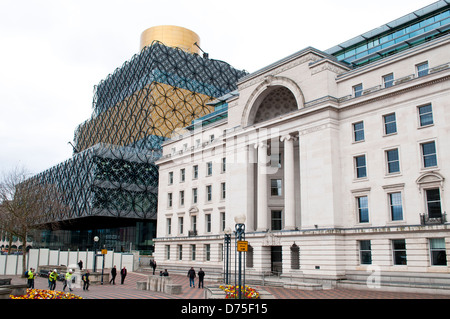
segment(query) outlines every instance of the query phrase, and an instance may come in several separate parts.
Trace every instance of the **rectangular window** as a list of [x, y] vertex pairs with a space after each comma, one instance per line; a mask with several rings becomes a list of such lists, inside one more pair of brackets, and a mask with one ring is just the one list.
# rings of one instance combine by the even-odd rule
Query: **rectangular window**
[[403, 220], [402, 200], [401, 196], [401, 192], [397, 192], [395, 193], [390, 193], [389, 196], [389, 200], [391, 216], [391, 220], [394, 221]]
[[446, 266], [447, 264], [446, 250], [445, 239], [443, 238], [432, 238], [434, 239], [430, 239], [430, 245], [431, 265], [434, 266]]
[[359, 219], [359, 223], [364, 223], [369, 222], [368, 200], [368, 197], [366, 196], [362, 196], [357, 198], [358, 214]]
[[166, 259], [169, 260], [170, 260], [170, 245], [166, 245], [165, 248], [166, 253], [165, 256], [166, 254]]
[[393, 114], [390, 114], [383, 116], [384, 122], [385, 135], [387, 135], [392, 134], [397, 132], [396, 123], [396, 117], [395, 113], [391, 113]]
[[221, 199], [225, 199], [226, 197], [226, 183], [224, 182], [222, 183], [221, 184]]
[[212, 174], [212, 162], [208, 162], [207, 165], [207, 173], [206, 171], [207, 176], [211, 176]]
[[280, 210], [272, 210], [271, 213], [271, 230], [282, 230], [282, 211]]
[[282, 194], [282, 180], [280, 179], [271, 179], [271, 196], [281, 196]]
[[433, 119], [432, 106], [433, 105], [429, 104], [427, 105], [426, 105], [418, 107], [419, 115], [419, 119], [420, 127], [431, 125], [433, 124]]
[[226, 158], [224, 158], [226, 157], [222, 158], [221, 167], [221, 172], [224, 173], [226, 172]]
[[394, 80], [394, 76], [392, 72], [391, 74], [390, 74], [383, 76], [383, 84], [385, 88], [387, 88], [393, 86]]
[[205, 217], [206, 232], [209, 233], [211, 232], [211, 214], [206, 214]]
[[424, 168], [437, 166], [437, 160], [435, 142], [434, 141], [421, 144], [423, 160], [423, 166]]
[[406, 248], [405, 240], [403, 239], [398, 239], [396, 240], [392, 240], [393, 261], [394, 266], [395, 265], [407, 265]]
[[196, 204], [198, 200], [198, 190], [197, 188], [193, 188], [192, 191], [192, 200], [193, 204]]
[[207, 186], [206, 187], [206, 199], [209, 203], [212, 199], [212, 187], [213, 186], [209, 185]]
[[171, 185], [173, 184], [173, 172], [169, 172], [168, 175], [168, 184]]
[[171, 233], [171, 218], [166, 218], [166, 231], [169, 236]]
[[396, 173], [400, 172], [400, 167], [399, 160], [398, 149], [394, 149], [386, 151], [387, 166], [388, 172], [389, 174], [394, 173]]
[[353, 86], [353, 89], [354, 97], [358, 97], [362, 95], [363, 87], [362, 83], [357, 85]]
[[366, 162], [366, 160], [365, 155], [363, 155], [355, 157], [356, 176], [358, 178], [363, 178], [367, 177]]
[[184, 218], [182, 217], [178, 217], [178, 222], [179, 234], [183, 234], [184, 228]]
[[430, 189], [426, 190], [427, 210], [429, 219], [430, 218], [438, 218], [442, 217], [441, 206], [440, 192], [439, 188], [435, 188], [437, 189]]
[[191, 260], [196, 260], [196, 246], [197, 245], [193, 244], [191, 246]]
[[417, 70], [417, 74], [419, 78], [420, 77], [428, 75], [429, 70], [428, 63], [427, 61], [416, 66]]
[[197, 230], [197, 217], [198, 216], [195, 215], [191, 216], [191, 229], [195, 234]]
[[224, 231], [225, 230], [226, 222], [226, 217], [225, 212], [221, 212], [220, 214], [221, 222], [221, 231]]
[[198, 165], [194, 165], [193, 168], [193, 179], [197, 179], [198, 177]]
[[180, 191], [179, 193], [180, 199], [180, 206], [184, 206], [184, 191]]
[[182, 260], [182, 245], [177, 245], [178, 255], [178, 260]]
[[185, 169], [181, 169], [180, 172], [180, 182], [184, 182], [185, 180]]
[[372, 264], [371, 244], [371, 241], [369, 240], [361, 240], [363, 241], [359, 241], [360, 251], [360, 263], [363, 264]]
[[361, 122], [355, 123], [353, 124], [354, 140], [356, 142], [365, 140], [364, 139], [364, 124], [362, 120]]
[[211, 248], [210, 244], [206, 244], [205, 247], [205, 259], [206, 261], [210, 261], [211, 259]]
[[172, 201], [172, 197], [173, 197], [172, 193], [168, 193], [168, 207], [172, 207], [172, 203], [173, 205]]

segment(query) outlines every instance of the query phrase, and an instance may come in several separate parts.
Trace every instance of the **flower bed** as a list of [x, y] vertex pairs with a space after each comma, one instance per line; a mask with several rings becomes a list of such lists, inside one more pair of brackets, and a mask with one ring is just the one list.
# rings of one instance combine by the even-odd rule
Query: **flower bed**
[[[238, 290], [239, 286], [227, 285], [221, 285], [220, 288], [225, 291], [226, 295], [225, 298], [228, 299], [235, 299], [239, 298], [239, 292]], [[249, 287], [250, 286], [244, 285], [246, 286], [241, 286], [242, 292], [242, 298], [245, 299], [260, 299], [260, 296], [258, 292], [254, 289]]]
[[67, 293], [59, 291], [46, 290], [38, 289], [27, 289], [27, 293], [24, 295], [16, 296], [10, 295], [10, 299], [83, 299], [79, 296], [75, 295], [71, 293]]

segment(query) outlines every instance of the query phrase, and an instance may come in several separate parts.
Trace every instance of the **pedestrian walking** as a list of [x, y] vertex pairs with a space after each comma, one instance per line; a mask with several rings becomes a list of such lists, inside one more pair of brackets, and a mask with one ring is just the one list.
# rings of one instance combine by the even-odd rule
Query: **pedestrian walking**
[[70, 269], [69, 270], [65, 275], [65, 279], [63, 287], [63, 291], [65, 291], [65, 289], [68, 285], [69, 288], [69, 291], [73, 291], [72, 288], [72, 279], [73, 271], [74, 270]]
[[198, 273], [199, 283], [198, 287], [199, 289], [201, 285], [201, 288], [204, 288], [204, 279], [205, 273], [202, 269], [201, 267], [200, 270]]
[[34, 282], [36, 275], [35, 270], [32, 268], [30, 268], [30, 270], [26, 272], [27, 284], [27, 288], [35, 289], [34, 288]]
[[157, 266], [157, 264], [155, 260], [153, 258], [150, 262], [150, 266], [152, 267], [153, 271], [153, 275], [155, 275], [155, 270]]
[[115, 278], [117, 274], [117, 270], [115, 264], [111, 270], [111, 280], [109, 282], [111, 285], [111, 282], [114, 286], [115, 284]]
[[78, 263], [79, 268], [81, 271], [83, 267], [83, 263], [81, 259]]
[[50, 285], [50, 290], [55, 290], [56, 288], [56, 283], [58, 276], [57, 270], [55, 269], [50, 273], [49, 277]]
[[85, 291], [89, 291], [89, 287], [90, 283], [89, 275], [90, 275], [88, 270], [86, 270], [85, 274], [82, 275], [83, 286], [83, 290]]
[[187, 276], [189, 279], [189, 283], [190, 287], [195, 288], [195, 279], [196, 275], [195, 271], [193, 267], [190, 267], [192, 268], [188, 271]]
[[127, 274], [127, 270], [126, 267], [123, 267], [120, 272], [121, 278], [121, 284], [124, 284], [125, 278]]

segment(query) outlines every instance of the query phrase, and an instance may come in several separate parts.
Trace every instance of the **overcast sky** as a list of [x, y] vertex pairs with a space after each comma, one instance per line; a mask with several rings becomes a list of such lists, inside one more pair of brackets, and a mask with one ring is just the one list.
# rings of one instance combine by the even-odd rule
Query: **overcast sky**
[[23, 167], [32, 173], [39, 173], [71, 157], [72, 149], [68, 142], [73, 140], [73, 134], [77, 125], [89, 118], [92, 110], [93, 87], [139, 51], [140, 35], [147, 28], [159, 25], [178, 25], [192, 30], [200, 36], [202, 49], [209, 53], [210, 58], [226, 61], [236, 68], [253, 72], [267, 65], [309, 46], [324, 50], [430, 4], [434, 0], [323, 0], [319, 1], [301, 0], [164, 0], [0, 0], [0, 172], [6, 172], [17, 166]]

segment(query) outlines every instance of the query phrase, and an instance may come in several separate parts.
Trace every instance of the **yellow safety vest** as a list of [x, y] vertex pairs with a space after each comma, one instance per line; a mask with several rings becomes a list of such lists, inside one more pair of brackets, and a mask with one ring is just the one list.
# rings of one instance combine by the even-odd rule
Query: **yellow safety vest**
[[49, 277], [50, 281], [56, 281], [57, 279], [57, 275], [58, 277], [57, 273], [53, 272], [52, 272]]
[[32, 271], [28, 271], [28, 279], [35, 279], [35, 275]]

